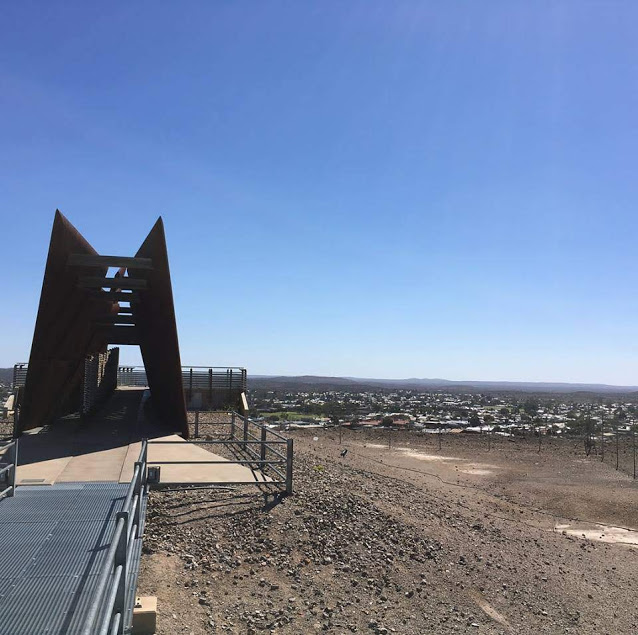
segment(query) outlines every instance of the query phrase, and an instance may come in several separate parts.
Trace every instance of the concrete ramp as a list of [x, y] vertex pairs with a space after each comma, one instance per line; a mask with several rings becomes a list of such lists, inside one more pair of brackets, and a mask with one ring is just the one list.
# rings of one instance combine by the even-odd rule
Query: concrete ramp
[[75, 416], [66, 417], [45, 428], [33, 430], [21, 436], [19, 442], [20, 446], [16, 481], [18, 485], [47, 485], [64, 482], [118, 482], [129, 444], [145, 432], [141, 406], [144, 393], [143, 389], [132, 390], [117, 390], [99, 412], [86, 419]]
[[[247, 466], [234, 463], [223, 457], [210, 452], [203, 447], [186, 441], [177, 435], [167, 435], [149, 441], [147, 465], [152, 466], [157, 462], [170, 461], [182, 462], [178, 465], [160, 465], [161, 477], [160, 484], [200, 484], [268, 482], [272, 480], [258, 470], [254, 470]], [[129, 446], [128, 453], [120, 477], [120, 482], [129, 482], [133, 474], [134, 463], [139, 455], [141, 443], [134, 443]], [[156, 444], [152, 441], [169, 441], [174, 442], [169, 444]], [[221, 463], [210, 465], [205, 462], [218, 461]]]

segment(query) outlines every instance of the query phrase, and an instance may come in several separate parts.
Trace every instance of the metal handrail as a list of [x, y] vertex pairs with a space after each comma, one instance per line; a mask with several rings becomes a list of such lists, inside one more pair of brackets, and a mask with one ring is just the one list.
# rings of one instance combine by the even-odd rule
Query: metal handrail
[[118, 548], [125, 525], [125, 518], [121, 516], [118, 520], [111, 544], [109, 548], [101, 574], [97, 584], [95, 595], [91, 604], [88, 615], [82, 635], [92, 635], [94, 632], [94, 624], [97, 618], [107, 586], [109, 577], [111, 574], [111, 568], [115, 559], [115, 554]]
[[[286, 475], [284, 474], [278, 469], [274, 467], [273, 463], [280, 464], [286, 464], [287, 468], [287, 460], [277, 461], [267, 462], [268, 464], [267, 466], [283, 480], [284, 484], [286, 484]], [[248, 452], [253, 456], [258, 456], [254, 451], [247, 447], [246, 450]], [[256, 463], [260, 463], [259, 459], [247, 461], [252, 464]], [[244, 443], [240, 441], [239, 444]], [[287, 459], [287, 457], [282, 458]]]
[[18, 462], [18, 440], [16, 439], [5, 444], [0, 448], [4, 450], [2, 455], [5, 460], [6, 464], [0, 471], [0, 478], [6, 483], [6, 487], [0, 491], [0, 499], [7, 497], [14, 497], [16, 489], [16, 478]]
[[[231, 366], [200, 366], [182, 365], [181, 368], [182, 370], [187, 369], [219, 369], [246, 370], [245, 367]], [[131, 366], [121, 365], [117, 368], [128, 371], [131, 370], [145, 369], [145, 366], [141, 365]]]
[[[281, 481], [254, 481], [258, 483], [266, 483], [285, 486], [284, 493], [292, 494], [293, 439], [289, 439], [268, 427], [252, 421], [245, 415], [239, 414], [236, 410], [226, 411], [232, 417], [231, 421], [218, 425], [231, 425], [231, 439], [198, 440], [186, 441], [195, 445], [215, 445], [238, 446], [244, 453], [245, 459], [203, 460], [148, 460], [149, 465], [207, 465], [230, 464], [254, 466], [266, 477], [266, 469], [272, 470]], [[185, 440], [151, 440], [148, 444], [182, 444]], [[255, 435], [248, 429], [251, 425], [260, 431], [260, 436]], [[285, 453], [275, 449], [276, 445], [286, 445]], [[268, 451], [274, 454], [279, 458], [267, 458]], [[255, 451], [251, 446], [259, 445], [259, 452]], [[240, 485], [235, 482], [224, 482], [228, 485]], [[279, 470], [276, 466], [285, 466], [285, 471]], [[268, 439], [269, 434], [276, 439]], [[238, 417], [241, 423], [236, 423]]]
[[260, 429], [264, 429], [265, 428], [269, 433], [274, 435], [274, 436], [286, 441], [287, 440], [289, 439], [283, 435], [269, 427], [261, 424], [259, 424], [249, 419], [249, 423], [254, 426]]
[[[227, 444], [230, 442], [224, 439], [219, 440], [195, 440], [189, 439], [187, 443], [194, 445], [204, 445]], [[173, 440], [161, 440], [153, 440], [149, 442], [153, 445], [164, 444], [170, 444], [183, 443], [183, 441]], [[261, 440], [246, 441], [240, 440], [234, 440], [233, 443], [248, 444], [262, 444]], [[267, 441], [268, 444], [286, 445], [286, 440], [278, 440], [276, 441]]]
[[285, 464], [286, 460], [236, 460], [224, 459], [222, 460], [201, 461], [196, 460], [154, 461], [149, 461], [149, 465], [226, 465], [231, 464], [235, 465], [254, 464], [268, 465], [275, 464]]
[[[236, 443], [241, 444], [259, 443], [261, 447], [260, 459], [252, 462], [258, 464], [265, 460], [265, 454], [268, 449], [286, 460], [282, 461], [266, 461], [266, 467], [270, 467], [281, 478], [283, 475], [273, 466], [267, 464], [274, 463], [285, 463], [286, 467], [285, 480], [285, 493], [289, 495], [293, 493], [293, 440], [286, 437], [269, 427], [252, 421], [247, 415], [240, 414], [235, 411], [231, 411], [232, 419], [231, 437]], [[272, 435], [286, 443], [286, 455], [284, 457], [273, 448], [269, 446], [270, 443], [274, 444], [278, 441], [267, 441], [267, 434]], [[237, 416], [243, 423], [243, 440], [234, 438], [235, 432], [235, 426], [234, 421]], [[261, 434], [261, 439], [259, 439], [248, 430], [249, 424], [260, 430]], [[246, 444], [244, 450], [253, 456], [257, 454]], [[253, 442], [249, 441], [248, 436], [256, 440]]]
[[[142, 501], [147, 485], [147, 441], [143, 439], [138, 462], [136, 461], [133, 474], [121, 511], [116, 514], [117, 522], [111, 543], [104, 562], [83, 630], [81, 635], [107, 634], [120, 635], [124, 633], [125, 620], [124, 616], [126, 596], [126, 583], [130, 554], [134, 539], [140, 536]], [[102, 621], [96, 626], [96, 622], [101, 611], [103, 612]]]

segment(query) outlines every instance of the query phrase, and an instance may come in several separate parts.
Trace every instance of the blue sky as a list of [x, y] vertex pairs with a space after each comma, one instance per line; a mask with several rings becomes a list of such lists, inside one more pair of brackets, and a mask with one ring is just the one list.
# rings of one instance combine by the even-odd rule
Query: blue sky
[[[4, 311], [0, 312], [1, 366], [28, 359], [53, 214], [57, 206], [101, 253], [133, 254], [159, 214], [165, 220], [183, 363], [245, 366], [254, 374], [300, 374], [502, 380], [577, 381], [638, 384], [637, 209], [636, 149], [638, 145], [638, 5], [633, 2], [494, 2], [22, 2], [4, 5], [0, 22], [0, 175]], [[136, 362], [138, 353], [126, 350], [124, 360]]]

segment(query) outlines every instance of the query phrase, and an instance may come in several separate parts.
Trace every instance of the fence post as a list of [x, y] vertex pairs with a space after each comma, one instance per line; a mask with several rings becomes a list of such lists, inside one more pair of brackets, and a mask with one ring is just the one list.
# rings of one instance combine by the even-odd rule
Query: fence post
[[236, 435], [235, 428], [235, 418], [236, 416], [234, 411], [232, 411], [231, 414], [231, 437], [230, 435], [231, 440], [234, 440]]
[[286, 494], [289, 495], [293, 493], [293, 439], [287, 439], [286, 444], [287, 444], [286, 449]]
[[213, 410], [213, 369], [209, 367], [208, 372], [208, 406], [209, 410]]
[[199, 438], [199, 418], [200, 412], [198, 411], [196, 411], [195, 416], [195, 438]]
[[[261, 426], [261, 434], [260, 455], [261, 461], [266, 461], [266, 440], [267, 430], [265, 426]], [[262, 463], [261, 469], [264, 470], [265, 466]]]
[[636, 456], [635, 435], [635, 423], [632, 427], [632, 439], [633, 461], [633, 477], [635, 480], [636, 476]]
[[242, 416], [243, 422], [243, 440], [246, 441], [248, 440], [248, 417], [245, 415]]
[[122, 572], [120, 577], [113, 610], [114, 613], [120, 613], [120, 618], [119, 627], [117, 631], [118, 635], [123, 635], [124, 631], [125, 615], [125, 605], [127, 582], [127, 549], [128, 523], [129, 511], [122, 511], [117, 513], [117, 523], [121, 518], [124, 519], [123, 529], [120, 535], [115, 553], [114, 564], [114, 569], [122, 565]]
[[540, 423], [537, 427], [538, 438], [539, 440], [538, 453], [542, 452], [541, 451], [541, 445], [542, 441], [541, 434]]
[[616, 470], [620, 469], [619, 468], [619, 436], [618, 425], [617, 423], [615, 432], [616, 440]]

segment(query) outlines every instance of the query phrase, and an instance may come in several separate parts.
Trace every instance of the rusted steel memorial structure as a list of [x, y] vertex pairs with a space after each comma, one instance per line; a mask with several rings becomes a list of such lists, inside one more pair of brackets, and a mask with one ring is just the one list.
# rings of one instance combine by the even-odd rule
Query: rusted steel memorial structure
[[[107, 355], [107, 345], [140, 345], [153, 408], [157, 417], [188, 438], [188, 427], [172, 289], [163, 223], [160, 217], [133, 257], [100, 255], [60, 212], [56, 210], [25, 384], [20, 401], [21, 410], [17, 428], [18, 433], [45, 425], [67, 412], [78, 411], [81, 402], [86, 360], [95, 355]], [[109, 278], [108, 271], [114, 269], [115, 273]], [[117, 360], [111, 365], [117, 369]]]

